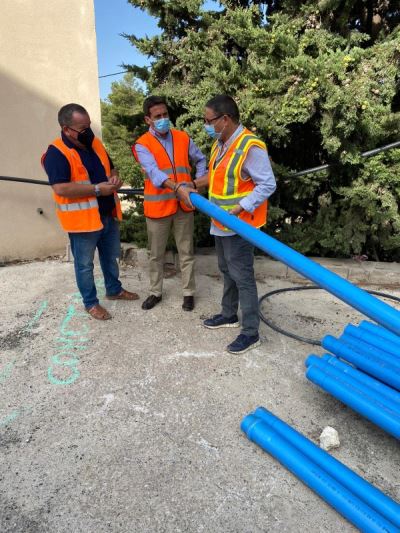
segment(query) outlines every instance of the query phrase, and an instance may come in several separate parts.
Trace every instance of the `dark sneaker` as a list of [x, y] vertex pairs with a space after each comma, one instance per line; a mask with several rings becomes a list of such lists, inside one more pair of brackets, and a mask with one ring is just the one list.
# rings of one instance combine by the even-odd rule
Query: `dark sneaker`
[[260, 345], [261, 343], [258, 334], [254, 336], [248, 336], [244, 334], [240, 334], [231, 344], [227, 346], [228, 352], [235, 354], [239, 354], [243, 353]]
[[150, 295], [142, 304], [142, 306], [141, 306], [143, 310], [147, 310], [151, 309], [162, 300], [162, 296], [160, 296]]
[[229, 318], [224, 317], [222, 314], [218, 314], [208, 319], [204, 320], [203, 325], [207, 328], [212, 329], [221, 328], [225, 328], [238, 327], [239, 323], [237, 315]]
[[195, 306], [194, 301], [194, 297], [192, 296], [184, 296], [183, 299], [182, 309], [186, 311], [191, 311], [193, 310]]

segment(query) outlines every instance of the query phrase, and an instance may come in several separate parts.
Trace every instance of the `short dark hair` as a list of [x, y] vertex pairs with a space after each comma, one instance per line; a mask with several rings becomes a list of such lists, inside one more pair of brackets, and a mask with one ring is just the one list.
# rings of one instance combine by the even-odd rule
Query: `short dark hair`
[[168, 108], [166, 100], [164, 97], [160, 96], [151, 95], [144, 100], [143, 105], [143, 111], [145, 116], [150, 116], [150, 109], [155, 106], [158, 105], [163, 104], [167, 106]]
[[72, 122], [72, 116], [74, 112], [79, 112], [77, 113], [89, 115], [86, 110], [83, 106], [75, 103], [65, 104], [59, 111], [58, 114], [58, 121], [61, 127], [66, 126], [70, 126]]
[[226, 115], [230, 116], [233, 121], [237, 123], [240, 121], [240, 114], [239, 109], [236, 103], [233, 98], [227, 95], [217, 95], [209, 100], [206, 104], [206, 107], [211, 109], [218, 115]]

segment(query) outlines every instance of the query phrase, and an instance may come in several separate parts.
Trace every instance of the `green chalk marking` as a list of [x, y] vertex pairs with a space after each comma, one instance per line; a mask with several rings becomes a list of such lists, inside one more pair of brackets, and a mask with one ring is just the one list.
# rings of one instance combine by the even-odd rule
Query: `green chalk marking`
[[28, 332], [31, 331], [40, 319], [43, 313], [46, 309], [48, 305], [48, 301], [43, 301], [32, 319], [24, 329], [24, 331]]
[[13, 367], [15, 366], [16, 360], [15, 358], [14, 360], [6, 364], [3, 370], [3, 371], [0, 372], [0, 383], [2, 383], [7, 380], [10, 376], [12, 372]]
[[8, 415], [2, 419], [0, 421], [0, 426], [5, 426], [9, 424], [17, 418], [20, 414], [20, 410], [16, 409]]

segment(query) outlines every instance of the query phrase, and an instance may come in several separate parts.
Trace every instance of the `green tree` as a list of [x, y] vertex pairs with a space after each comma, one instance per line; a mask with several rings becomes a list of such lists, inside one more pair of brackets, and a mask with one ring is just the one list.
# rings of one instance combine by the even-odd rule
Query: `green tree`
[[[144, 95], [143, 91], [135, 80], [133, 74], [126, 74], [122, 81], [113, 83], [110, 94], [107, 100], [101, 102], [103, 132], [103, 139], [115, 166], [118, 170], [121, 178], [125, 184], [134, 188], [143, 188], [143, 173], [133, 157], [131, 149], [134, 140], [145, 131], [143, 119], [142, 106]], [[121, 238], [125, 241], [134, 241], [140, 246], [145, 247], [147, 241], [145, 223], [143, 212], [143, 205], [140, 198], [130, 196], [123, 199], [124, 219], [121, 225]]]
[[[400, 41], [400, 2], [333, 0], [298, 2], [293, 0], [264, 2], [225, 0], [220, 2], [220, 9], [205, 11], [200, 0], [129, 0], [132, 5], [137, 6], [158, 18], [161, 34], [155, 37], [138, 39], [133, 35], [126, 36], [134, 46], [154, 60], [149, 70], [130, 65], [131, 72], [146, 82], [149, 92], [165, 94], [168, 98], [177, 127], [185, 129], [204, 150], [210, 146], [201, 122], [204, 104], [209, 97], [219, 93], [228, 93], [235, 97], [240, 107], [243, 121], [267, 142], [278, 180], [278, 191], [272, 199], [268, 231], [306, 254], [346, 256], [364, 253], [376, 259], [398, 259], [399, 239], [400, 150], [394, 150], [368, 160], [360, 158], [361, 152], [398, 139], [400, 99], [399, 75]], [[289, 175], [294, 171], [329, 162], [335, 166], [327, 172], [293, 178]]]

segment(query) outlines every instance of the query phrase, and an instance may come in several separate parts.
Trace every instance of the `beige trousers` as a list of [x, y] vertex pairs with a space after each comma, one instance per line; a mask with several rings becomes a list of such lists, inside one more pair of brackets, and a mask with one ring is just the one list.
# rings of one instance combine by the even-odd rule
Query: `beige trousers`
[[150, 294], [157, 296], [161, 296], [162, 292], [165, 251], [170, 231], [172, 225], [173, 233], [178, 253], [182, 279], [183, 296], [190, 296], [194, 295], [195, 289], [194, 264], [193, 234], [194, 226], [194, 212], [185, 212], [178, 207], [178, 211], [173, 215], [157, 219], [146, 218], [147, 233], [148, 237], [150, 252], [149, 268], [150, 284]]

